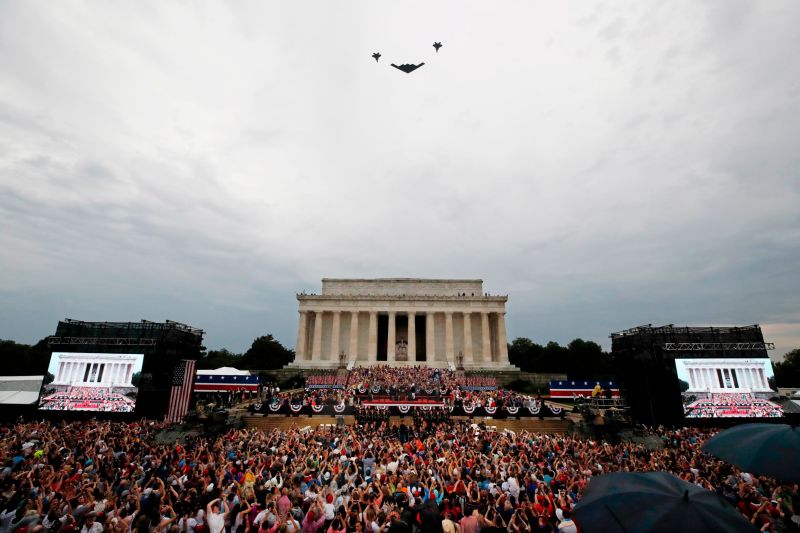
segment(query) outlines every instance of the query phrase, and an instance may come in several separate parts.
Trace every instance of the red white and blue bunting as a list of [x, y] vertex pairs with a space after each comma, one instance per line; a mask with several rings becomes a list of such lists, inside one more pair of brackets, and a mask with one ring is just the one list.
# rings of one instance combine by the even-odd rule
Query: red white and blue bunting
[[510, 406], [506, 407], [507, 412], [512, 415], [516, 415], [519, 411], [519, 407], [517, 406]]
[[337, 413], [343, 413], [346, 407], [344, 403], [342, 403], [334, 406], [334, 411]]
[[410, 406], [406, 404], [402, 405], [399, 405], [398, 408], [399, 412], [404, 414], [408, 413], [410, 409]]
[[316, 413], [320, 413], [323, 411], [324, 407], [323, 403], [318, 405], [312, 405], [312, 410]]
[[294, 404], [290, 404], [290, 408], [292, 411], [293, 412], [300, 412], [303, 406], [302, 404], [298, 404], [296, 405]]

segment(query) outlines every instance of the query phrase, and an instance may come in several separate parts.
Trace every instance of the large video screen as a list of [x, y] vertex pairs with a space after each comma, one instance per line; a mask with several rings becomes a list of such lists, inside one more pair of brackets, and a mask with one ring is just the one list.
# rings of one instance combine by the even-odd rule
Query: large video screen
[[138, 392], [138, 386], [144, 354], [116, 354], [94, 353], [53, 352], [43, 384], [39, 405], [39, 410], [62, 411], [88, 411], [124, 413], [134, 411]]
[[783, 407], [769, 399], [776, 396], [773, 367], [769, 358], [744, 359], [740, 358], [696, 358], [692, 359], [674, 359], [681, 392], [685, 418], [768, 418], [784, 416]]

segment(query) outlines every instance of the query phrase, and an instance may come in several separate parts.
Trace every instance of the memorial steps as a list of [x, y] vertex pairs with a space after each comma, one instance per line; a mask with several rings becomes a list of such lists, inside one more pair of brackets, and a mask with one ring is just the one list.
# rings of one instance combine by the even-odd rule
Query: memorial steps
[[[336, 417], [330, 416], [316, 416], [310, 417], [265, 416], [244, 416], [242, 419], [247, 427], [252, 428], [256, 428], [263, 431], [270, 431], [274, 429], [284, 430], [302, 428], [308, 426], [314, 429], [321, 425], [336, 425]], [[351, 425], [355, 422], [353, 415], [344, 417], [345, 425]]]

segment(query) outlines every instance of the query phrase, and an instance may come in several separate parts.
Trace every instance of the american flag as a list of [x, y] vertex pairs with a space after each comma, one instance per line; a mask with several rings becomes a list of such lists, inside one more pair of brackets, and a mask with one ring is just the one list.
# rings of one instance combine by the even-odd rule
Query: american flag
[[191, 397], [196, 365], [196, 360], [181, 360], [174, 370], [168, 410], [167, 415], [167, 421], [172, 422], [179, 422], [184, 418], [188, 410]]

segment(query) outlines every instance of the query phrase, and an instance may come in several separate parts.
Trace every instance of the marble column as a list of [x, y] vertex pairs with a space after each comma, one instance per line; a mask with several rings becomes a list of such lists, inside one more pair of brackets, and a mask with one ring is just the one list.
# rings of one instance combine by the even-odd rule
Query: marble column
[[486, 312], [481, 312], [481, 332], [482, 354], [482, 362], [492, 362], [490, 329], [489, 322], [489, 314]]
[[351, 311], [350, 334], [350, 340], [348, 348], [349, 353], [348, 356], [348, 361], [356, 361], [358, 356], [358, 321], [359, 315], [358, 311]]
[[470, 364], [474, 363], [474, 358], [472, 341], [471, 322], [471, 312], [464, 312], [463, 315], [464, 347], [463, 351], [464, 363]]
[[396, 346], [396, 312], [391, 311], [388, 313], [387, 354], [387, 363], [393, 363], [396, 359], [396, 352], [395, 354]]
[[435, 327], [434, 312], [428, 311], [426, 314], [426, 327], [425, 331], [426, 343], [426, 358], [427, 362], [432, 362], [436, 360], [435, 355]]
[[322, 357], [322, 333], [323, 311], [316, 311], [314, 321], [314, 333], [312, 345], [312, 361], [317, 362], [321, 361]]
[[498, 361], [505, 364], [508, 364], [508, 349], [505, 319], [505, 313], [498, 313], [498, 341], [499, 345], [498, 356]]
[[455, 363], [453, 328], [453, 312], [445, 312], [445, 350], [446, 358], [448, 363]]
[[407, 337], [408, 336], [407, 342], [408, 342], [407, 346], [408, 360], [410, 362], [416, 361], [416, 342], [415, 319], [415, 315], [414, 311], [409, 311], [407, 317], [408, 315]]
[[338, 364], [339, 360], [340, 346], [341, 311], [334, 311], [333, 315], [333, 319], [331, 340], [331, 344], [329, 352], [330, 355], [329, 360], [334, 361]]
[[295, 351], [296, 353], [295, 362], [303, 361], [307, 359], [307, 317], [307, 313], [304, 311], [299, 311], [299, 321], [298, 332]]
[[378, 327], [377, 322], [377, 312], [373, 311], [370, 312], [369, 327], [368, 359], [369, 364], [374, 364], [377, 360], [377, 333]]

